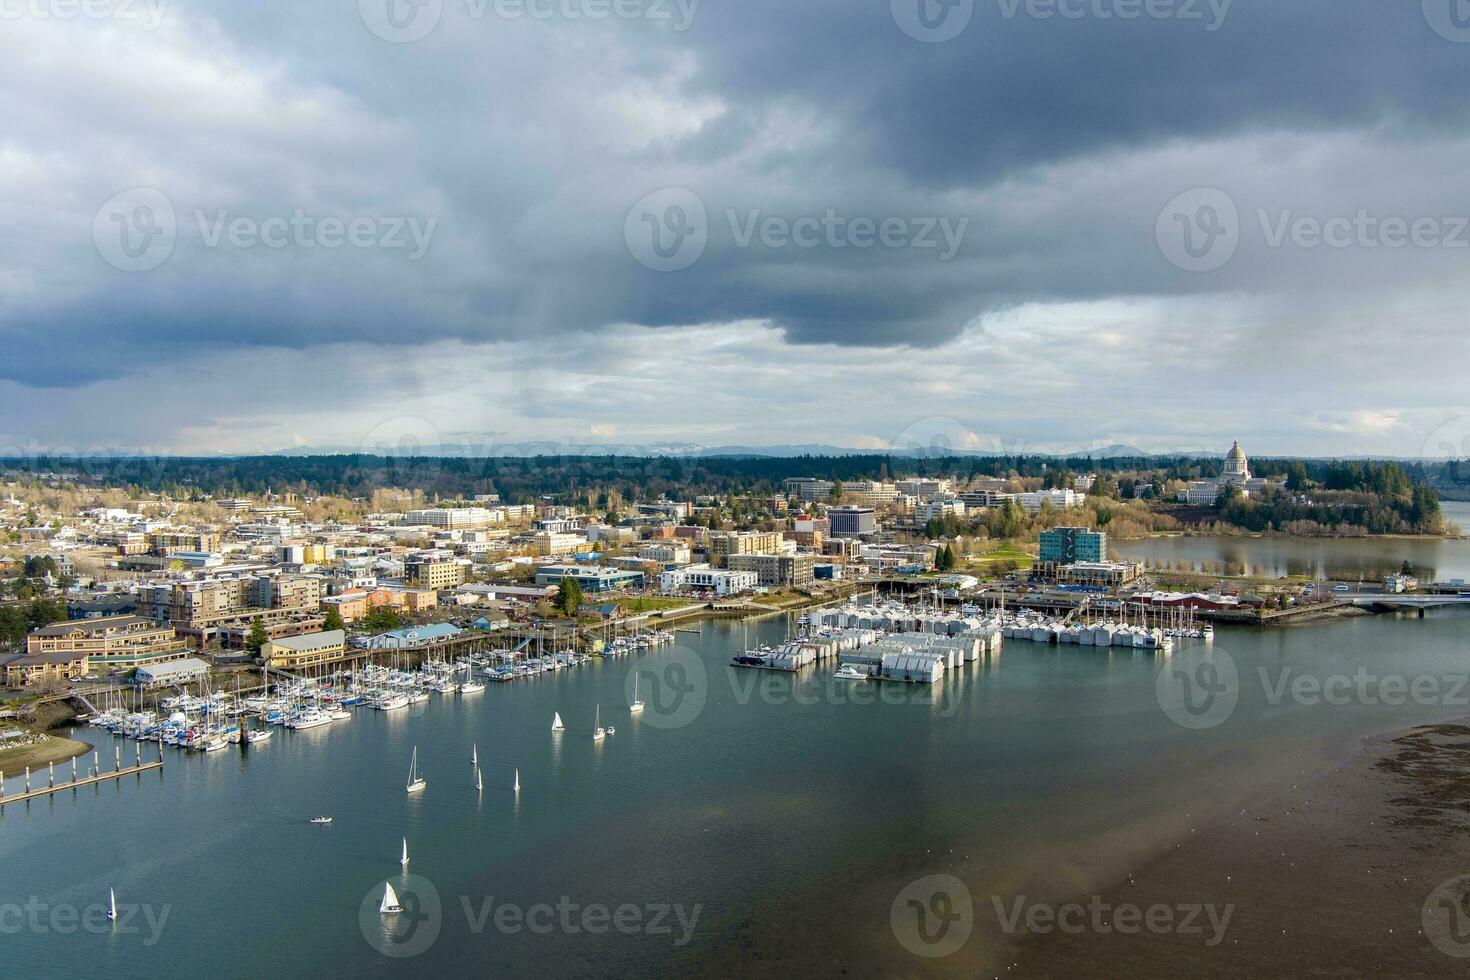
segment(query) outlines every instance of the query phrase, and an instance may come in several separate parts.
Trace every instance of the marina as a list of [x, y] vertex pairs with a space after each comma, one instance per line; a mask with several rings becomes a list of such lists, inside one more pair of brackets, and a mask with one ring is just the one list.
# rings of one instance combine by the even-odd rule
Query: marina
[[[937, 626], [966, 618], [962, 610], [924, 612], [931, 634], [918, 633], [917, 609], [883, 611], [875, 607], [755, 624], [706, 623], [688, 645], [649, 647], [632, 659], [596, 659], [466, 697], [434, 691], [428, 701], [385, 712], [367, 707], [368, 689], [420, 686], [437, 672], [383, 667], [347, 680], [273, 678], [268, 705], [361, 697], [350, 722], [300, 730], [266, 722], [276, 739], [223, 752], [179, 752], [159, 781], [114, 780], [115, 794], [61, 794], [0, 812], [0, 848], [10, 870], [0, 901], [30, 894], [105, 902], [109, 884], [130, 899], [172, 903], [174, 916], [156, 948], [83, 936], [67, 947], [44, 946], [47, 961], [70, 973], [96, 962], [121, 975], [140, 975], [152, 956], [226, 957], [233, 972], [293, 976], [339, 971], [371, 974], [386, 962], [358, 929], [357, 909], [368, 900], [375, 920], [387, 883], [402, 902], [408, 873], [433, 882], [446, 909], [440, 936], [416, 963], [450, 973], [482, 968], [488, 954], [519, 975], [565, 977], [593, 958], [611, 972], [710, 971], [722, 949], [753, 929], [767, 947], [797, 958], [813, 939], [847, 943], [894, 970], [891, 946], [854, 933], [854, 923], [884, 923], [892, 892], [943, 853], [961, 875], [1067, 867], [1142, 806], [1160, 832], [1321, 765], [1361, 734], [1456, 713], [1413, 705], [1303, 710], [1247, 689], [1230, 723], [1202, 734], [1182, 730], [1159, 711], [1154, 678], [1166, 655], [1141, 649], [1009, 641], [1000, 625], [999, 646], [945, 668], [938, 682], [885, 684], [836, 677], [840, 653], [794, 671], [752, 673], [725, 666], [736, 653], [831, 630], [871, 629], [837, 617], [888, 615], [870, 646], [908, 633], [950, 640]], [[1349, 673], [1392, 650], [1395, 671], [1444, 674], [1456, 670], [1464, 612], [1447, 610], [1422, 619], [1368, 618], [1295, 631], [1223, 630], [1211, 649], [1230, 653], [1247, 678], [1260, 666]], [[502, 895], [510, 886], [519, 901], [666, 902], [705, 909], [688, 945], [611, 936], [477, 934], [457, 911], [461, 896]], [[670, 729], [668, 686], [677, 669], [702, 694], [699, 711]], [[174, 842], [142, 860], [127, 860], [116, 841], [153, 836]], [[307, 910], [233, 899], [284, 890], [312, 895]], [[76, 733], [108, 750], [137, 741], [126, 725], [117, 734], [94, 727]], [[30, 844], [56, 831], [82, 834], [73, 849], [37, 854]], [[759, 840], [776, 826], [789, 846], [774, 865], [750, 857], [773, 852]], [[415, 752], [429, 786], [411, 795], [401, 789]], [[644, 678], [641, 714], [627, 711], [632, 670]], [[820, 892], [823, 909], [793, 928], [788, 910], [808, 906]], [[211, 710], [189, 701], [189, 717], [231, 716], [232, 703]], [[913, 798], [928, 797], [930, 817], [915, 826]], [[250, 943], [262, 931], [282, 936], [282, 944]], [[993, 797], [1010, 801], [1003, 811], [973, 804]], [[1183, 759], [1213, 759], [1205, 769], [1181, 768]], [[593, 743], [598, 723], [618, 732]], [[12, 937], [24, 949], [45, 939]], [[1054, 805], [1064, 788], [1073, 804]]]

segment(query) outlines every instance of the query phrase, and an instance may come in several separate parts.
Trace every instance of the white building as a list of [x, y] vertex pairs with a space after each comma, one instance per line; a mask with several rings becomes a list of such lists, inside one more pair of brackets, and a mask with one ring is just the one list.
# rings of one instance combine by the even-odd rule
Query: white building
[[1237, 440], [1233, 447], [1227, 455], [1221, 475], [1214, 479], [1192, 481], [1183, 489], [1179, 491], [1178, 500], [1192, 505], [1209, 506], [1215, 503], [1224, 487], [1236, 486], [1248, 497], [1255, 497], [1267, 489], [1280, 485], [1276, 482], [1253, 477], [1250, 470], [1248, 459]]
[[966, 503], [957, 499], [935, 499], [919, 506], [915, 514], [921, 522], [927, 522], [931, 520], [942, 520], [945, 516], [964, 517], [966, 512]]
[[720, 569], [714, 569], [707, 565], [697, 565], [662, 573], [660, 577], [660, 589], [667, 593], [699, 590], [713, 592], [717, 597], [753, 591], [758, 587], [759, 579], [757, 572]]
[[642, 560], [664, 564], [675, 564], [688, 565], [691, 560], [691, 550], [688, 544], [680, 542], [670, 542], [649, 544], [640, 549], [638, 557]]
[[533, 536], [537, 555], [544, 556], [550, 556], [570, 554], [584, 548], [588, 543], [587, 539], [579, 534], [548, 532], [543, 531]]
[[1034, 514], [1039, 512], [1045, 504], [1050, 504], [1054, 509], [1063, 510], [1081, 506], [1085, 499], [1085, 495], [1070, 489], [1050, 489], [1014, 495], [1018, 504], [1029, 513]]
[[429, 526], [447, 529], [464, 529], [484, 527], [503, 522], [503, 513], [498, 514], [484, 507], [466, 507], [462, 508], [438, 508], [411, 510], [404, 516], [404, 523], [410, 525]]

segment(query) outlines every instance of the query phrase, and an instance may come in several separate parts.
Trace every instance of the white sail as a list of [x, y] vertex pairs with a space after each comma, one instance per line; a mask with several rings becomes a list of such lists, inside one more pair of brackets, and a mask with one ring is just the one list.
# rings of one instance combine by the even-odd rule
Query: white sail
[[385, 892], [380, 907], [380, 914], [388, 914], [401, 911], [401, 906], [394, 890], [389, 882], [385, 882]]
[[109, 888], [109, 906], [107, 916], [109, 920], [116, 920], [117, 914], [115, 896], [115, 892], [113, 888]]
[[554, 713], [554, 719], [552, 727], [552, 731], [563, 731], [565, 727], [560, 717], [559, 713]]
[[474, 784], [477, 791], [482, 789], [482, 779], [480, 770], [477, 764], [474, 771], [475, 780], [474, 778]]
[[478, 766], [478, 762], [477, 743], [472, 743], [472, 765]]
[[515, 770], [514, 792], [519, 792], [520, 788], [519, 777], [519, 771], [517, 767]]
[[406, 788], [408, 793], [413, 793], [423, 789], [427, 782], [418, 774], [416, 765], [417, 751], [415, 746], [411, 760], [411, 767], [408, 782]]
[[406, 867], [409, 863], [409, 856], [405, 837], [403, 838], [401, 864]]

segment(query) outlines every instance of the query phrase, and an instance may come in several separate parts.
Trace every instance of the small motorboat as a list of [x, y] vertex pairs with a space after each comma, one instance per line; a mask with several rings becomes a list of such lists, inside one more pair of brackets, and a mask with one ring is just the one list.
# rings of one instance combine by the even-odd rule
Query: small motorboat
[[607, 735], [611, 735], [615, 734], [616, 730], [614, 726], [607, 726], [605, 730]]
[[328, 825], [332, 823], [333, 818], [330, 816], [319, 816], [310, 819], [309, 823], [317, 825]]

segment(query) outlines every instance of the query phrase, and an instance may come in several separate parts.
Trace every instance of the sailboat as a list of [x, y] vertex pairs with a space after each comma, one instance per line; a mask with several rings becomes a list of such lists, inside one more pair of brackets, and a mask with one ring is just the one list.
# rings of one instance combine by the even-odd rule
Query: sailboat
[[514, 792], [518, 793], [520, 789], [519, 776], [518, 766], [515, 770], [514, 783]]
[[645, 704], [638, 698], [639, 688], [639, 678], [638, 673], [635, 669], [634, 676], [635, 686], [634, 684], [633, 698], [629, 706], [630, 713], [637, 714], [644, 710]]
[[551, 728], [553, 732], [565, 731], [565, 727], [558, 712], [554, 712], [554, 719]]
[[409, 858], [406, 840], [404, 836], [402, 846], [402, 854], [400, 862], [402, 867], [407, 868], [410, 859]]
[[482, 791], [483, 787], [481, 770], [479, 768], [477, 759], [475, 760], [473, 769], [474, 773], [474, 785], [477, 791]]
[[472, 743], [472, 766], [478, 768], [478, 762], [477, 743]]
[[404, 910], [390, 882], [385, 882], [385, 892], [381, 902], [379, 911], [381, 915], [397, 914], [403, 912]]
[[603, 739], [606, 733], [604, 728], [600, 725], [600, 704], [597, 709], [594, 730], [592, 737], [593, 741], [599, 741]]
[[118, 917], [114, 889], [109, 887], [109, 904], [107, 914], [107, 918], [112, 921], [116, 921]]
[[419, 774], [416, 763], [417, 751], [415, 745], [411, 761], [411, 767], [406, 790], [410, 794], [423, 790], [426, 785], [426, 780]]

